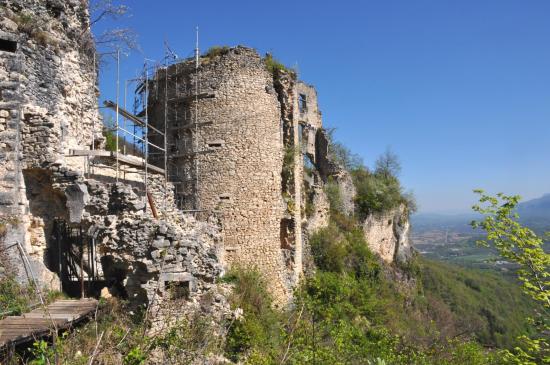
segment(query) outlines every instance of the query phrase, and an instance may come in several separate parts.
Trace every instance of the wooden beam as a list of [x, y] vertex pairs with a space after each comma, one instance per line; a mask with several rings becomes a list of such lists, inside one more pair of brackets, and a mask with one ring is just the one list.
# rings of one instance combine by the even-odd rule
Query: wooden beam
[[117, 104], [114, 102], [109, 100], [105, 100], [104, 103], [105, 106], [115, 111], [116, 112], [118, 108], [118, 113], [124, 117], [141, 126], [149, 128], [159, 134], [164, 136], [164, 133], [154, 127], [150, 124], [147, 123], [143, 120], [127, 111], [119, 106], [117, 109]]
[[[80, 157], [84, 156], [95, 157], [104, 157], [117, 160], [117, 153], [113, 151], [97, 150], [69, 150], [67, 157]], [[124, 164], [144, 169], [146, 164], [144, 159], [140, 157], [122, 154], [118, 152], [118, 161]], [[165, 170], [149, 163], [147, 165], [147, 169], [157, 173], [164, 174]]]
[[177, 129], [192, 129], [196, 127], [194, 126], [202, 126], [211, 125], [214, 123], [212, 122], [204, 122], [200, 123], [189, 123], [184, 125], [178, 126], [172, 126], [168, 128], [172, 130]]

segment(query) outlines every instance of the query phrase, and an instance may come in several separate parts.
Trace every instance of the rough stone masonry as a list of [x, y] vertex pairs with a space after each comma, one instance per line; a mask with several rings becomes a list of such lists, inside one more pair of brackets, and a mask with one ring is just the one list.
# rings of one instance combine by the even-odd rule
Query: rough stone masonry
[[[167, 147], [169, 151], [167, 168], [176, 188], [177, 201], [181, 207], [200, 211], [202, 217], [214, 215], [220, 219], [224, 244], [224, 261], [228, 266], [255, 267], [267, 277], [271, 291], [280, 303], [287, 302], [304, 269], [308, 235], [317, 229], [327, 225], [329, 205], [323, 188], [330, 178], [337, 183], [342, 196], [345, 213], [353, 215], [355, 190], [350, 174], [331, 159], [329, 152], [329, 139], [323, 127], [315, 88], [297, 79], [292, 71], [279, 68], [270, 70], [264, 59], [254, 49], [239, 46], [205, 54], [198, 65], [192, 60], [178, 61], [171, 65], [159, 68], [151, 82], [148, 104], [149, 122], [159, 129], [168, 131]], [[385, 235], [394, 237], [393, 226], [383, 228]], [[371, 225], [365, 224], [366, 236], [377, 238], [369, 232]], [[152, 160], [160, 167], [164, 166], [164, 160]], [[393, 247], [398, 238], [392, 238]], [[164, 141], [160, 138], [155, 142], [159, 144]], [[375, 243], [372, 248], [380, 252]], [[386, 255], [383, 259], [394, 260]]]
[[[12, 276], [23, 282], [37, 280], [39, 284], [75, 294], [82, 289], [75, 275], [86, 281], [86, 295], [96, 295], [102, 287], [137, 304], [152, 304], [175, 295], [187, 298], [190, 303], [197, 303], [202, 294], [216, 289], [215, 281], [223, 272], [220, 259], [219, 224], [213, 219], [198, 223], [191, 215], [185, 215], [174, 206], [173, 185], [167, 184], [162, 174], [149, 173], [146, 192], [143, 170], [121, 164], [118, 179], [112, 159], [86, 155], [86, 151], [100, 150], [105, 146], [97, 102], [97, 77], [95, 49], [90, 34], [87, 2], [78, 0], [0, 0], [0, 277]], [[148, 192], [154, 205], [163, 209], [154, 218], [147, 199]], [[81, 157], [73, 155], [75, 151], [85, 151]]]
[[[323, 127], [315, 88], [298, 80], [292, 71], [270, 67], [254, 49], [239, 46], [201, 57], [198, 70], [190, 59], [157, 69], [154, 77], [148, 84], [148, 123], [167, 132], [167, 175], [150, 171], [145, 181], [143, 169], [122, 164], [116, 169], [112, 159], [94, 153], [105, 148], [97, 102], [97, 60], [91, 36], [87, 1], [75, 0], [0, 0], [0, 276], [13, 276], [24, 282], [34, 275], [41, 284], [71, 292], [79, 290], [75, 275], [90, 282], [86, 295], [94, 295], [102, 288], [136, 303], [152, 304], [176, 296], [198, 304], [201, 297], [216, 290], [216, 280], [230, 267], [258, 268], [265, 276], [277, 304], [287, 304], [307, 264], [309, 234], [328, 224], [329, 204], [323, 188], [330, 180], [338, 183], [346, 213], [353, 214], [355, 190], [349, 173], [330, 159], [329, 139]], [[387, 261], [406, 255], [408, 223], [397, 211], [394, 218], [370, 217], [363, 227], [370, 246]], [[152, 154], [148, 161], [164, 169], [164, 159]], [[164, 144], [159, 135], [151, 134], [152, 143]], [[159, 213], [155, 218], [148, 195]], [[137, 165], [143, 163], [142, 156], [134, 156]], [[77, 258], [88, 257], [88, 262], [79, 262]], [[30, 268], [23, 262], [28, 255]]]

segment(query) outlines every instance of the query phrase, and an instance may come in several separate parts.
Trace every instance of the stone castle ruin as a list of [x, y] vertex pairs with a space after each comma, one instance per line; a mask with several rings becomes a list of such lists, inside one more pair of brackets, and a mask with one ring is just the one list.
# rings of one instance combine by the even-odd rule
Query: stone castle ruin
[[[97, 62], [89, 32], [88, 2], [76, 0], [0, 0], [0, 276], [12, 275], [23, 281], [31, 279], [74, 295], [98, 295], [102, 288], [138, 303], [151, 303], [174, 296], [187, 298], [192, 302], [215, 289], [217, 279], [231, 267], [257, 268], [265, 277], [277, 303], [289, 303], [293, 289], [308, 266], [308, 235], [328, 224], [329, 204], [323, 188], [330, 179], [339, 185], [346, 213], [353, 214], [354, 187], [349, 174], [329, 158], [329, 139], [323, 127], [315, 89], [297, 79], [294, 73], [283, 68], [271, 68], [255, 50], [240, 46], [226, 49], [194, 59], [174, 60], [171, 64], [159, 65], [140, 82], [143, 110], [127, 111], [112, 102], [106, 104], [140, 127], [145, 153], [132, 155], [107, 150], [98, 105]], [[364, 229], [370, 245], [387, 261], [408, 256], [408, 222], [396, 211], [389, 217], [368, 217]]]
[[[148, 107], [150, 123], [159, 129], [167, 128], [167, 169], [180, 207], [185, 210], [198, 210], [198, 216], [204, 217], [212, 214], [220, 219], [224, 244], [224, 262], [228, 265], [240, 265], [244, 267], [256, 267], [269, 277], [272, 291], [278, 298], [287, 298], [303, 272], [304, 242], [303, 234], [308, 229], [308, 218], [305, 214], [304, 165], [306, 157], [314, 167], [316, 156], [316, 139], [323, 135], [321, 115], [318, 109], [315, 89], [295, 79], [292, 73], [281, 70], [269, 72], [265, 63], [255, 50], [239, 46], [224, 50], [220, 55], [201, 57], [200, 67], [196, 69], [195, 60], [182, 61], [158, 70], [151, 84]], [[313, 170], [308, 182], [311, 188], [317, 187], [315, 195], [322, 195], [320, 174]], [[327, 203], [310, 218], [321, 227], [327, 216]], [[164, 161], [152, 158], [151, 162], [163, 167]], [[197, 77], [200, 85], [197, 96]], [[157, 144], [163, 142], [153, 137]], [[323, 196], [318, 200], [327, 201]]]

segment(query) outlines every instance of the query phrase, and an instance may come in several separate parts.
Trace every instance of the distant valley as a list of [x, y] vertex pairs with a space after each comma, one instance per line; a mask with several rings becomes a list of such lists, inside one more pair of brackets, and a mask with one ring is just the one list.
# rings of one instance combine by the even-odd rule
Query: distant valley
[[[477, 246], [476, 241], [483, 237], [483, 231], [475, 230], [469, 225], [471, 221], [481, 217], [473, 213], [467, 214], [448, 214], [420, 213], [411, 217], [412, 230], [411, 239], [417, 251], [423, 256], [437, 260], [450, 262], [461, 266], [488, 269], [496, 269], [500, 271], [508, 271], [513, 267], [508, 263], [498, 258], [495, 251], [489, 248]], [[534, 230], [537, 234], [541, 235], [550, 230], [550, 193], [539, 198], [520, 203], [517, 210], [520, 217], [520, 221]]]

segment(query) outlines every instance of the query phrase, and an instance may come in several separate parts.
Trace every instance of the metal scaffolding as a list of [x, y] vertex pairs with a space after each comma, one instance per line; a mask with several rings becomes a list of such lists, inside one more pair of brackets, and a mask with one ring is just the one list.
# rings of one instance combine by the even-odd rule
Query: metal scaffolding
[[[151, 93], [153, 102], [162, 104], [157, 104], [155, 119], [155, 123], [158, 128], [164, 128], [166, 154], [151, 155], [152, 161], [163, 162], [166, 169], [166, 180], [174, 184], [176, 190], [177, 204], [179, 208], [185, 211], [200, 211], [201, 207], [198, 194], [200, 179], [200, 161], [198, 155], [207, 152], [200, 149], [199, 140], [200, 127], [212, 124], [211, 122], [201, 123], [199, 101], [206, 98], [213, 98], [214, 94], [202, 93], [200, 85], [200, 54], [197, 29], [196, 45], [192, 57], [180, 59], [165, 42], [165, 58], [153, 77], [153, 85], [155, 93]], [[194, 77], [188, 80], [190, 68], [194, 65]], [[162, 116], [157, 110], [163, 110]]]
[[[168, 182], [173, 183], [176, 188], [176, 197], [193, 196], [191, 207], [191, 199], [179, 199], [175, 202], [180, 209], [186, 206], [188, 211], [200, 211], [200, 204], [198, 196], [200, 167], [198, 155], [207, 151], [199, 151], [199, 128], [212, 123], [200, 123], [199, 99], [212, 98], [213, 94], [201, 93], [200, 82], [200, 56], [198, 32], [197, 28], [195, 49], [192, 57], [180, 59], [165, 42], [165, 56], [160, 62], [145, 59], [142, 71], [138, 77], [123, 81], [124, 92], [121, 94], [121, 51], [108, 53], [116, 58], [116, 95], [114, 101], [105, 100], [103, 108], [111, 110], [114, 114], [114, 124], [103, 128], [109, 137], [114, 139], [114, 151], [97, 150], [96, 142], [95, 127], [92, 127], [92, 144], [90, 150], [71, 150], [68, 156], [86, 156], [88, 172], [93, 171], [95, 157], [114, 160], [115, 176], [116, 181], [125, 178], [128, 165], [141, 170], [145, 192], [145, 204], [151, 204], [150, 187], [150, 172], [164, 174], [164, 202], [167, 202]], [[194, 63], [194, 77], [191, 83], [182, 82], [180, 72], [183, 67], [190, 67]], [[162, 108], [149, 108], [151, 100], [155, 103], [162, 99], [163, 103]], [[128, 106], [128, 96], [133, 86], [133, 105]], [[155, 114], [150, 124], [152, 110]], [[121, 105], [121, 95], [123, 95], [123, 105]], [[164, 111], [162, 116], [158, 110]], [[195, 103], [191, 108], [190, 103]]]

